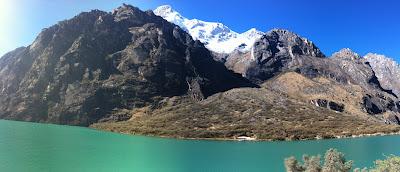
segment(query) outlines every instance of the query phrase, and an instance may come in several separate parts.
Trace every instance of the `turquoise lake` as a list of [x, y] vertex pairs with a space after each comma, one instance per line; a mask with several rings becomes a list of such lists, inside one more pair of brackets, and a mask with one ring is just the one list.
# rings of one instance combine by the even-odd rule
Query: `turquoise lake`
[[292, 155], [299, 158], [304, 154], [322, 154], [329, 148], [336, 148], [340, 151], [345, 153], [347, 159], [354, 160], [354, 166], [358, 167], [371, 166], [376, 159], [382, 159], [391, 154], [399, 155], [400, 151], [397, 147], [400, 143], [400, 136], [384, 136], [344, 139], [319, 140], [313, 141], [246, 142], [224, 141], [183, 140], [127, 135], [98, 131], [88, 128], [65, 126], [0, 120], [0, 171], [21, 172], [27, 171], [34, 172], [56, 171], [61, 172], [79, 171], [110, 172], [114, 171], [145, 172], [253, 172], [284, 171], [283, 159]]

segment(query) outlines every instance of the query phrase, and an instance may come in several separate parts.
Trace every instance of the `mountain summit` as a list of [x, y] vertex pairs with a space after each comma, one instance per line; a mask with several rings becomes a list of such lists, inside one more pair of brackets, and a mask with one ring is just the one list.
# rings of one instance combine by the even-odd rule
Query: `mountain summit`
[[306, 56], [318, 58], [323, 58], [325, 56], [316, 45], [309, 40], [298, 35], [290, 31], [283, 29], [274, 29], [264, 34], [260, 39], [256, 40], [250, 51], [245, 53], [239, 52], [235, 52], [228, 55], [225, 64], [229, 69], [241, 74], [254, 82], [261, 83], [292, 67], [292, 66], [303, 58], [300, 56]]
[[349, 60], [353, 60], [360, 59], [361, 57], [361, 56], [354, 52], [349, 48], [344, 48], [339, 51], [332, 54], [332, 57], [335, 58], [340, 58]]
[[157, 15], [162, 17], [166, 20], [179, 26], [184, 30], [188, 32], [193, 38], [193, 39], [198, 40], [205, 44], [206, 47], [211, 50], [218, 53], [230, 53], [236, 49], [240, 49], [242, 51], [248, 51], [256, 40], [261, 37], [263, 33], [253, 28], [243, 33], [238, 33], [230, 29], [222, 23], [212, 22], [208, 22], [196, 19], [189, 19], [184, 17], [170, 6], [168, 5], [164, 5], [155, 9], [153, 12]]

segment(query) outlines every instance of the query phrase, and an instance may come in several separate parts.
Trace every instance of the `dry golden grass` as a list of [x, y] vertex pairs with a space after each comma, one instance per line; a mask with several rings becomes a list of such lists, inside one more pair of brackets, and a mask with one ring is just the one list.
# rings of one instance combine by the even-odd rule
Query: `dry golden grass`
[[293, 98], [305, 101], [309, 101], [319, 99], [324, 99], [340, 103], [345, 105], [345, 111], [351, 114], [356, 115], [363, 117], [368, 116], [362, 109], [361, 105], [363, 96], [366, 92], [360, 86], [351, 84], [351, 83], [344, 85], [324, 77], [319, 77], [312, 79], [310, 79], [300, 74], [293, 72], [288, 72], [282, 74], [275, 78], [270, 80], [263, 84], [263, 87], [271, 88], [275, 91], [281, 92]]

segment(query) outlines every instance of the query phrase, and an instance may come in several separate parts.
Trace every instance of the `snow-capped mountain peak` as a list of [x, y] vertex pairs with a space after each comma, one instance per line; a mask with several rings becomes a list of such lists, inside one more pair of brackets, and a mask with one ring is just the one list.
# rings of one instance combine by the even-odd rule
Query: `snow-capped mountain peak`
[[261, 37], [263, 33], [254, 28], [251, 29], [241, 34], [233, 31], [222, 23], [214, 22], [208, 22], [196, 19], [189, 19], [184, 17], [179, 13], [177, 11], [173, 10], [171, 6], [167, 5], [157, 7], [154, 11], [155, 14], [162, 17], [166, 20], [179, 26], [184, 30], [188, 32], [193, 38], [193, 39], [201, 41], [209, 50], [220, 53], [230, 53], [236, 49], [243, 51], [248, 51], [256, 40]]
[[160, 6], [153, 11], [155, 14], [165, 19], [166, 20], [179, 26], [186, 31], [188, 31], [187, 30], [184, 24], [183, 24], [187, 19], [180, 15], [178, 12], [174, 11], [170, 5], [162, 5], [164, 6]]

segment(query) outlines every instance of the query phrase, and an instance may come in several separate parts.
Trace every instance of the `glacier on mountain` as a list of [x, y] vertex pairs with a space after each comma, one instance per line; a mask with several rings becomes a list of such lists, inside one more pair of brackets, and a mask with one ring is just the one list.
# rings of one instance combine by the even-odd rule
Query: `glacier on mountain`
[[210, 50], [219, 53], [230, 53], [237, 49], [243, 52], [250, 50], [254, 42], [264, 34], [264, 33], [254, 28], [250, 29], [246, 32], [240, 33], [233, 31], [223, 24], [216, 22], [208, 22], [196, 19], [189, 19], [184, 17], [170, 6], [168, 5], [165, 5], [157, 7], [153, 12], [157, 15], [162, 17], [166, 20], [179, 26], [193, 37], [193, 39], [198, 40], [203, 43]]

